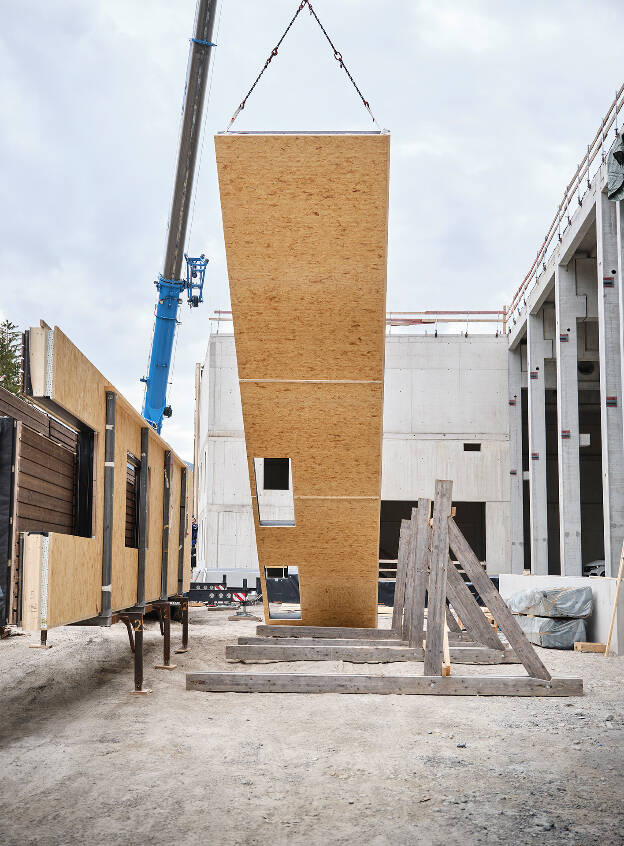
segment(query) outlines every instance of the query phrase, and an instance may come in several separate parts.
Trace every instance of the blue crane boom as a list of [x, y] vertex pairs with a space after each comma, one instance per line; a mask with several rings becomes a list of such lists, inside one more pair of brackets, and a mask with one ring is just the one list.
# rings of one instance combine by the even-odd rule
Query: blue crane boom
[[[155, 323], [147, 375], [141, 379], [146, 385], [142, 416], [160, 433], [164, 416], [170, 417], [172, 412], [167, 403], [167, 392], [173, 347], [182, 295], [185, 290], [189, 307], [197, 307], [203, 300], [203, 282], [208, 261], [203, 254], [198, 257], [188, 257], [184, 251], [202, 117], [210, 60], [214, 45], [212, 38], [216, 14], [217, 0], [198, 0], [195, 15], [194, 37], [190, 39], [190, 53], [183, 105], [182, 122], [163, 270], [155, 284], [158, 294]], [[183, 259], [186, 263], [185, 279], [181, 277]]]

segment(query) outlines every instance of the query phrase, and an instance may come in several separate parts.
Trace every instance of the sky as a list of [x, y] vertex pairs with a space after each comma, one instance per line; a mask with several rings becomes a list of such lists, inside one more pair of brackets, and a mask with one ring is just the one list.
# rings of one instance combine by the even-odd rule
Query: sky
[[[508, 303], [532, 263], [562, 195], [624, 77], [618, 50], [604, 47], [615, 33], [624, 31], [624, 5], [618, 0], [383, 0], [314, 0], [313, 5], [382, 126], [391, 132], [388, 283], [387, 310], [496, 309]], [[153, 325], [155, 280], [161, 270], [177, 150], [181, 107], [196, 0], [0, 0], [0, 201], [0, 313], [23, 329], [41, 320], [59, 327], [140, 411]], [[223, 130], [294, 13], [298, 0], [219, 0], [219, 14], [188, 251], [209, 256], [204, 303], [198, 310], [183, 308], [169, 397], [174, 416], [163, 424], [163, 435], [182, 457], [192, 461], [195, 363], [204, 359], [213, 310], [230, 308], [213, 140], [214, 134]], [[304, 9], [234, 126], [241, 130], [369, 130], [374, 126], [312, 17]]]

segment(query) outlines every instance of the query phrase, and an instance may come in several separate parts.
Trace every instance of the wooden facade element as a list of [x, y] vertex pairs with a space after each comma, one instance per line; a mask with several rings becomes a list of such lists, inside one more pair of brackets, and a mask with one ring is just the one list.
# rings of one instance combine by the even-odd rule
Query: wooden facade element
[[[115, 613], [142, 604], [139, 595], [139, 548], [138, 512], [142, 500], [147, 510], [146, 548], [142, 550], [145, 563], [145, 603], [162, 599], [162, 578], [169, 597], [179, 594], [179, 536], [184, 539], [182, 588], [187, 591], [190, 581], [190, 518], [180, 530], [180, 514], [190, 515], [188, 502], [181, 509], [181, 476], [189, 469], [154, 430], [148, 430], [149, 454], [145, 491], [139, 487], [142, 430], [147, 427], [144, 419], [58, 328], [52, 329], [43, 324], [29, 330], [25, 368], [33, 401], [77, 432], [76, 454], [71, 457], [83, 469], [71, 471], [67, 447], [36, 440], [44, 436], [22, 427], [23, 455], [19, 470], [36, 471], [37, 484], [76, 490], [72, 523], [68, 505], [48, 505], [55, 522], [46, 526], [23, 523], [21, 528], [48, 532], [47, 536], [36, 534], [24, 534], [22, 562], [23, 584], [22, 625], [28, 631], [91, 620], [106, 624]], [[115, 394], [114, 442], [111, 465], [105, 466], [106, 405], [107, 392]], [[171, 452], [166, 566], [163, 577], [163, 499], [165, 454]], [[33, 496], [26, 487], [17, 497], [18, 514], [23, 520], [30, 511], [22, 511]], [[113, 486], [108, 513], [104, 501], [105, 481]], [[79, 447], [83, 442], [91, 445], [88, 452]], [[49, 487], [37, 495], [51, 496]], [[185, 486], [185, 491], [192, 491], [192, 481]], [[136, 497], [129, 499], [129, 485]], [[82, 510], [81, 521], [75, 515]], [[108, 548], [103, 540], [106, 531]]]
[[43, 532], [52, 531], [62, 534], [73, 534], [76, 522], [76, 470], [78, 446], [78, 432], [43, 412], [32, 404], [0, 387], [0, 417], [4, 421], [0, 435], [0, 449], [7, 464], [8, 476], [2, 479], [3, 494], [8, 494], [2, 504], [2, 549], [0, 553], [0, 627], [18, 623], [20, 619], [20, 589], [19, 540], [20, 532], [30, 531]]
[[[247, 453], [266, 620], [270, 620], [264, 568], [298, 566], [302, 625], [371, 627], [376, 625], [385, 323], [389, 149], [388, 134], [228, 134], [216, 136], [215, 140]], [[296, 526], [259, 525], [253, 458], [290, 458]]]

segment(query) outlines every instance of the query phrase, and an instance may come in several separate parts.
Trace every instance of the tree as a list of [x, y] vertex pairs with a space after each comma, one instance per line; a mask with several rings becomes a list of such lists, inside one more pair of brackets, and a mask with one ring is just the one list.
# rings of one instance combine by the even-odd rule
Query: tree
[[15, 394], [19, 394], [21, 387], [20, 371], [21, 367], [21, 334], [18, 330], [16, 325], [6, 318], [0, 325], [0, 385]]

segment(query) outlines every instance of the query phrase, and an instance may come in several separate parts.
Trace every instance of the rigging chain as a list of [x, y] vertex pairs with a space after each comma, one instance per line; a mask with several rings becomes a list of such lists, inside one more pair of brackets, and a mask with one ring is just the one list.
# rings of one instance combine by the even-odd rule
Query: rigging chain
[[365, 98], [345, 64], [341, 53], [338, 51], [317, 15], [310, 1], [308, 0], [301, 0], [301, 1], [294, 15], [276, 46], [271, 52], [260, 72], [247, 93], [234, 113], [228, 126], [228, 132], [240, 113], [245, 107], [247, 100], [254, 90], [262, 76], [275, 56], [276, 56], [281, 45], [296, 19], [302, 10], [307, 6], [311, 14], [315, 19], [333, 51], [334, 57], [347, 75], [365, 107], [369, 113], [375, 125], [379, 126], [371, 110], [369, 102]]

